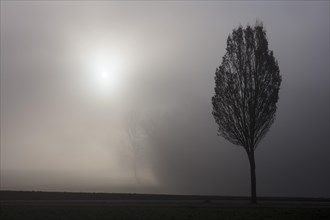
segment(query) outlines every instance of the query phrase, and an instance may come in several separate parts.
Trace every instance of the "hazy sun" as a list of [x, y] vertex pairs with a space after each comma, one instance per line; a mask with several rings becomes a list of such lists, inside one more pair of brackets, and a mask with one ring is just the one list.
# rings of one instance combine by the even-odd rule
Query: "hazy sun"
[[105, 79], [104, 80], [108, 79], [109, 74], [107, 73], [109, 72], [104, 71], [100, 73], [100, 75], [101, 79]]
[[108, 89], [115, 90], [113, 89], [118, 89], [119, 85], [119, 83], [120, 73], [114, 68], [108, 68], [108, 70], [104, 71], [100, 71], [98, 78], [100, 84], [99, 85], [99, 86], [103, 86], [110, 87], [112, 87]]
[[96, 46], [92, 44], [80, 53], [81, 54], [81, 62], [85, 65], [82, 67], [87, 69], [83, 72], [87, 72], [86, 77], [86, 88], [97, 96], [101, 97], [110, 98], [108, 97], [119, 99], [125, 91], [125, 88], [127, 88], [127, 76], [129, 73], [127, 66], [128, 61], [129, 57], [122, 51], [126, 51], [125, 48], [121, 49], [121, 50], [115, 46], [111, 47], [105, 43], [101, 46]]
[[96, 71], [94, 75], [95, 85], [97, 90], [100, 91], [102, 96], [105, 95], [118, 96], [120, 92], [119, 90], [121, 89], [122, 85], [122, 73], [118, 67], [113, 63], [110, 64], [110, 61], [107, 65], [103, 65], [99, 68], [95, 68]]

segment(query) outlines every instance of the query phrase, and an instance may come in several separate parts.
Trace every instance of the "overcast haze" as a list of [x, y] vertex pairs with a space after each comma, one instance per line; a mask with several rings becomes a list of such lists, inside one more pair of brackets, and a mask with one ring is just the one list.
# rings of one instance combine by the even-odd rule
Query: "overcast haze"
[[[268, 133], [256, 150], [257, 194], [263, 196], [285, 196], [330, 197], [329, 104], [329, 2], [276, 1], [218, 2], [86, 2], [67, 2], [61, 1], [43, 2], [1, 1], [1, 190], [30, 190], [159, 193], [186, 194], [250, 195], [250, 174], [248, 158], [242, 147], [233, 145], [217, 134], [217, 126], [212, 115], [211, 97], [214, 93], [214, 76], [224, 54], [228, 35], [240, 25], [254, 24], [257, 18], [262, 21], [267, 32], [269, 47], [278, 61], [282, 77], [276, 120]], [[128, 128], [136, 123], [136, 139], [132, 140]]]

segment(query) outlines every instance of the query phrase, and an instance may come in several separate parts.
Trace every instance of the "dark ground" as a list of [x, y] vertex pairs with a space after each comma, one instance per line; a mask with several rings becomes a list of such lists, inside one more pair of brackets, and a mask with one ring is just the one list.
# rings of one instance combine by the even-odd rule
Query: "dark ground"
[[30, 192], [0, 191], [0, 220], [11, 219], [64, 219], [132, 219], [221, 219], [289, 219], [330, 219], [330, 199], [289, 198], [260, 198], [259, 204], [255, 206], [250, 205], [247, 197], [196, 196], [164, 195], [120, 194], [90, 193], [62, 193], [40, 192]]

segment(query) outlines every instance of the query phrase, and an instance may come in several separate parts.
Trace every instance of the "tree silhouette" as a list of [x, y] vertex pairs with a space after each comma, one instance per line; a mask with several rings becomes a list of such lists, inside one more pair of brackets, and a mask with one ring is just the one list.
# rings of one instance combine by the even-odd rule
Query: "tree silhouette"
[[145, 137], [144, 136], [141, 132], [140, 130], [139, 119], [140, 119], [138, 114], [137, 111], [129, 111], [125, 116], [125, 126], [128, 137], [129, 145], [132, 151], [133, 155], [133, 167], [134, 175], [136, 183], [140, 184], [140, 180], [138, 174], [138, 163], [137, 159], [138, 153], [140, 146], [141, 143]]
[[257, 202], [256, 193], [256, 186], [255, 159], [254, 152], [260, 142], [267, 132], [274, 121], [281, 79], [278, 63], [274, 57], [273, 52], [268, 49], [268, 41], [262, 23], [256, 22], [255, 27], [247, 26], [244, 30], [241, 25], [238, 29], [234, 29], [231, 35], [228, 36], [227, 42], [226, 53], [223, 57], [220, 67], [216, 69], [215, 78], [215, 93], [212, 99], [213, 111], [212, 113], [218, 126], [218, 135], [222, 136], [233, 144], [242, 146], [247, 153], [250, 165], [251, 181], [251, 203], [255, 204]]

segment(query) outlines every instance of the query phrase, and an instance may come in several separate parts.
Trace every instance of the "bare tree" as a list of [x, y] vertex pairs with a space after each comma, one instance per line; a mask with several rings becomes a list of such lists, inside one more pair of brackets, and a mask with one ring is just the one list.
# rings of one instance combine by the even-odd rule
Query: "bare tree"
[[141, 115], [137, 113], [139, 112], [136, 110], [127, 113], [125, 119], [126, 125], [126, 131], [128, 136], [129, 142], [133, 155], [133, 166], [134, 176], [137, 183], [141, 183], [138, 175], [138, 163], [137, 159], [138, 159], [139, 148], [141, 148], [140, 144], [141, 145], [147, 137], [142, 127], [141, 126]]
[[250, 165], [251, 183], [251, 203], [255, 204], [257, 202], [256, 193], [256, 169], [254, 152], [262, 139], [268, 131], [275, 119], [276, 105], [279, 98], [279, 90], [281, 82], [281, 78], [278, 64], [272, 53], [268, 48], [268, 42], [265, 31], [261, 23], [257, 22], [254, 27], [247, 26], [244, 30], [241, 26], [237, 29], [234, 29], [231, 35], [228, 36], [227, 42], [226, 53], [223, 57], [220, 67], [216, 69], [215, 78], [215, 93], [212, 99], [213, 111], [212, 113], [218, 126], [218, 135], [220, 135], [232, 143], [243, 147], [247, 153]]

